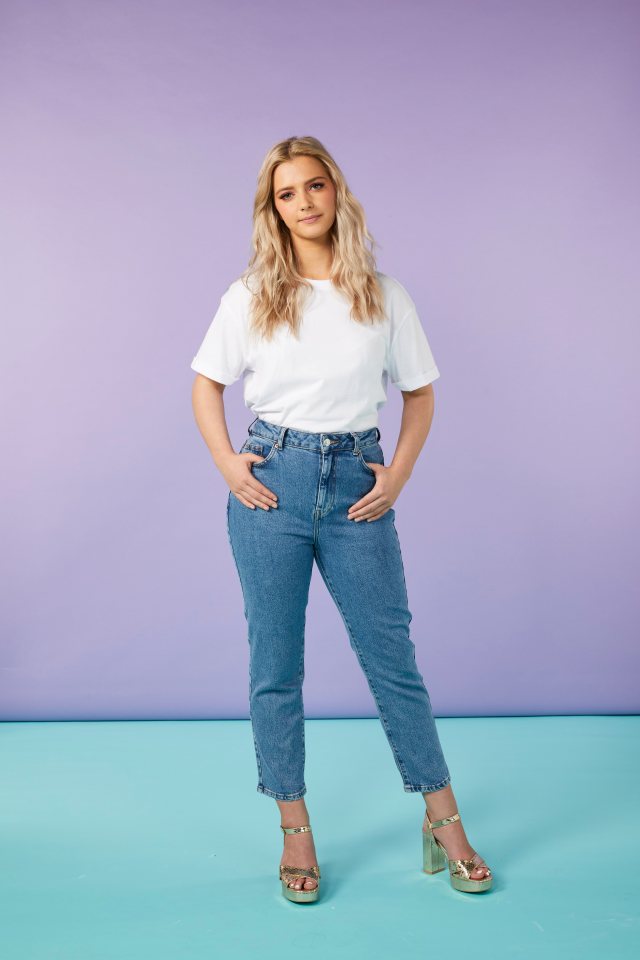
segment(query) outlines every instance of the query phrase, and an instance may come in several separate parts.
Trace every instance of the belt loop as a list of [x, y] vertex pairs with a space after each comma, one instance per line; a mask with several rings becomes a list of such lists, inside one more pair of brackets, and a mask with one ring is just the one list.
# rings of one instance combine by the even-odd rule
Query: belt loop
[[359, 447], [358, 436], [357, 432], [353, 432], [349, 431], [354, 440], [354, 447], [353, 454], [358, 456], [359, 452]]
[[378, 442], [380, 441], [381, 437], [381, 433], [378, 427], [376, 425], [377, 437]]
[[259, 416], [256, 416], [255, 418], [249, 426], [248, 428], [248, 432], [251, 433], [251, 429], [256, 422], [259, 418]]
[[286, 433], [289, 428], [283, 425], [280, 429], [276, 442], [276, 446], [282, 448], [284, 444], [284, 438]]

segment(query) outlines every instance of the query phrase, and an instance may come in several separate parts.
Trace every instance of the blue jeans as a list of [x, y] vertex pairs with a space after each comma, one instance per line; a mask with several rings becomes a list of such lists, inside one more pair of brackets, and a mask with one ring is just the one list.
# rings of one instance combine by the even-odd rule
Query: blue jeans
[[240, 452], [250, 451], [266, 458], [252, 464], [252, 474], [278, 496], [278, 508], [249, 508], [230, 492], [227, 507], [227, 530], [242, 589], [250, 650], [250, 711], [258, 772], [257, 791], [280, 800], [297, 800], [306, 793], [303, 694], [305, 617], [314, 558], [347, 629], [351, 645], [364, 672], [406, 791], [432, 792], [448, 785], [450, 778], [434, 720], [429, 695], [416, 663], [401, 550], [392, 508], [376, 521], [348, 520], [347, 510], [374, 487], [375, 475], [365, 461], [385, 464], [378, 427], [358, 432], [319, 433], [294, 430], [257, 418], [250, 426]]

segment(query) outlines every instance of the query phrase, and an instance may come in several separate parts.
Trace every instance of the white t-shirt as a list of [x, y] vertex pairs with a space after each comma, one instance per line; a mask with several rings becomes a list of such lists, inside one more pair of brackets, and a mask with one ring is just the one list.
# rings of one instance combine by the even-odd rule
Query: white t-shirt
[[301, 321], [299, 339], [285, 326], [279, 327], [270, 342], [250, 330], [249, 308], [252, 295], [241, 279], [235, 280], [223, 294], [220, 305], [190, 367], [211, 380], [229, 385], [244, 375], [244, 403], [255, 415], [272, 423], [309, 432], [335, 432], [362, 431], [378, 426], [378, 410], [386, 403], [388, 378], [400, 390], [413, 390], [434, 380], [440, 375], [413, 300], [400, 282], [388, 275], [377, 273], [384, 295], [386, 320], [366, 325], [351, 319], [348, 299], [328, 280], [313, 280]]

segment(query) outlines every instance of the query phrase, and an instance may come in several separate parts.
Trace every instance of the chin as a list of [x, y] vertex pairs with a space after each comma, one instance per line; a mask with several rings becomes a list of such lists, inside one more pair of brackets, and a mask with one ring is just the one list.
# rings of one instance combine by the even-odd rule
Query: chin
[[321, 219], [312, 224], [305, 225], [297, 221], [295, 227], [300, 236], [307, 237], [311, 235], [319, 236], [329, 232], [333, 224], [333, 220], [328, 228], [327, 225], [327, 217], [323, 214]]

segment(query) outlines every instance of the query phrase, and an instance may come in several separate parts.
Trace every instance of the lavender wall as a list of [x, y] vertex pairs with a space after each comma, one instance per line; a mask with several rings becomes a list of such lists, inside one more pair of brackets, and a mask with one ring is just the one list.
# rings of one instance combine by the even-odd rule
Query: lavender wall
[[[396, 503], [418, 657], [437, 715], [634, 712], [638, 710], [638, 221], [638, 5], [633, 2], [324, 2], [56, 2], [3, 1], [0, 57], [3, 143], [3, 538], [2, 715], [4, 719], [247, 717], [248, 654], [240, 588], [226, 536], [226, 489], [192, 419], [190, 362], [224, 290], [248, 262], [254, 178], [269, 145], [291, 134], [313, 134], [323, 140], [342, 166], [380, 245], [378, 267], [400, 278], [415, 298], [441, 371], [432, 432], [411, 480]], [[375, 707], [337, 612], [315, 571], [308, 617], [305, 705], [308, 716], [375, 716]], [[232, 438], [239, 444], [251, 419], [238, 382], [225, 394]], [[393, 391], [381, 418], [382, 444], [390, 460], [399, 427], [401, 395]]]

